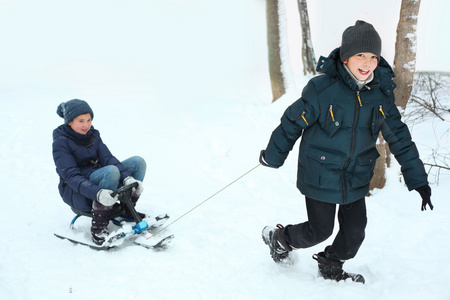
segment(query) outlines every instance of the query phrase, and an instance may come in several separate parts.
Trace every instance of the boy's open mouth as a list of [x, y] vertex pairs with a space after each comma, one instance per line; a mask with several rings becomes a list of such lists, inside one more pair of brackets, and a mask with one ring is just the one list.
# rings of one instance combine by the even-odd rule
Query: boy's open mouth
[[361, 75], [365, 76], [369, 74], [370, 70], [366, 70], [358, 69]]

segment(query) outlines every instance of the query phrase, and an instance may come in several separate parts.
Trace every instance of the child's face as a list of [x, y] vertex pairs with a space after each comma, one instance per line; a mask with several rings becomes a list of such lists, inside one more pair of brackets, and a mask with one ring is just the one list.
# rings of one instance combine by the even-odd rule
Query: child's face
[[361, 81], [365, 81], [373, 72], [376, 68], [378, 63], [378, 59], [376, 55], [372, 53], [368, 52], [361, 52], [363, 53], [358, 53], [352, 56], [344, 61], [348, 68], [357, 79]]
[[92, 125], [92, 119], [90, 114], [86, 113], [78, 116], [70, 122], [69, 123], [68, 125], [76, 132], [85, 136], [90, 129]]

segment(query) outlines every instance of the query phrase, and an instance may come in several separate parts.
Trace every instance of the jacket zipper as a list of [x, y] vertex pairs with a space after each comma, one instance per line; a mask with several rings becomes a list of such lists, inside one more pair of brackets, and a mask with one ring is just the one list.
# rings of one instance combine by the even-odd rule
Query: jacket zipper
[[357, 96], [359, 103], [360, 106], [362, 106], [361, 97], [360, 99], [360, 94], [359, 89], [357, 92]]
[[334, 115], [332, 109], [333, 105], [331, 104], [330, 103], [329, 110], [329, 114], [328, 112], [326, 122], [324, 128], [325, 130], [328, 127], [329, 123], [330, 115], [334, 123], [335, 120]]
[[333, 105], [330, 104], [329, 110], [330, 112], [331, 118], [332, 116], [332, 121], [335, 122], [335, 120], [332, 108], [333, 108]]
[[296, 122], [302, 118], [306, 124], [306, 125], [310, 125], [309, 124], [306, 119], [305, 117], [306, 111], [305, 109], [301, 114], [301, 115], [296, 118], [295, 121]]
[[354, 154], [355, 147], [355, 143], [356, 127], [358, 120], [359, 116], [359, 112], [360, 106], [362, 106], [360, 97], [359, 92], [358, 90], [357, 92], [357, 96], [358, 102], [355, 103], [355, 107], [354, 120], [352, 127], [352, 136], [350, 153], [345, 163], [341, 173], [341, 180], [343, 191], [343, 203], [346, 204], [346, 193], [347, 195], [345, 180], [345, 171], [348, 166], [349, 163]]
[[382, 108], [382, 105], [379, 105], [379, 110], [382, 114], [384, 118], [385, 120], [386, 118], [385, 114]]
[[[378, 109], [381, 113], [384, 119], [386, 119], [385, 113], [384, 112], [382, 108], [382, 105], [379, 105], [379, 109]], [[381, 128], [381, 127], [383, 120], [381, 117], [378, 119], [378, 123], [377, 128]]]

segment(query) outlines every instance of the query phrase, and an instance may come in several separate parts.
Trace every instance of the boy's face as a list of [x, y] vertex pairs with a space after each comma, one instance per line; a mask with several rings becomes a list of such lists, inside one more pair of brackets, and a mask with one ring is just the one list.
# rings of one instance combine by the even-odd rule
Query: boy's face
[[344, 63], [352, 73], [358, 80], [363, 81], [367, 80], [370, 75], [376, 68], [378, 63], [378, 59], [376, 55], [372, 53], [368, 52], [361, 52], [363, 53], [358, 53], [345, 60]]
[[90, 129], [92, 125], [92, 118], [89, 112], [78, 116], [70, 122], [69, 123], [68, 125], [76, 132], [85, 136]]

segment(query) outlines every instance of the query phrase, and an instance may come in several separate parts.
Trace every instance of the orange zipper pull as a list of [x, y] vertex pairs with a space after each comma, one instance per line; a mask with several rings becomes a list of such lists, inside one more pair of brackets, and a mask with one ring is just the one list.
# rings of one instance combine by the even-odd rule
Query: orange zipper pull
[[360, 105], [362, 108], [362, 104], [359, 91], [357, 91], [357, 97]]
[[333, 105], [330, 105], [329, 109], [333, 122], [335, 121], [334, 115], [332, 109]]
[[301, 116], [304, 121], [305, 121], [306, 125], [309, 125], [305, 117], [304, 116], [306, 113], [306, 111], [303, 111]]
[[386, 118], [386, 117], [382, 109], [382, 105], [379, 105], [379, 110], [382, 114], [384, 118], [385, 120]]

